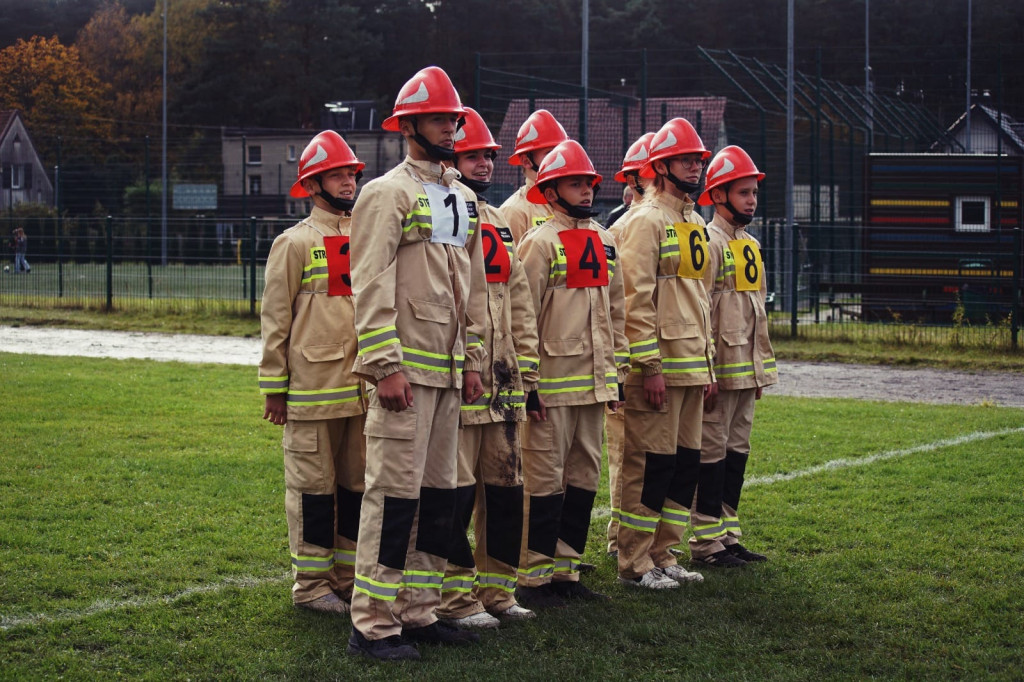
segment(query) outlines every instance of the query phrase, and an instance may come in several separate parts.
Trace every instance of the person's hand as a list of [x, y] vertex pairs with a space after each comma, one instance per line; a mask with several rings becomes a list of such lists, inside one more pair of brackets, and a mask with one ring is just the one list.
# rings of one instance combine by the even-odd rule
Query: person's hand
[[617, 412], [624, 405], [624, 401], [614, 400], [616, 401], [607, 401], [607, 407], [613, 412]]
[[543, 400], [538, 392], [535, 390], [527, 393], [526, 407], [528, 417], [534, 421], [546, 421], [546, 407]]
[[718, 387], [716, 382], [704, 386], [704, 412], [710, 412], [714, 410], [717, 403]]
[[466, 371], [463, 375], [463, 400], [468, 404], [472, 404], [482, 396], [484, 392], [479, 371]]
[[643, 383], [645, 400], [656, 410], [662, 409], [665, 401], [666, 390], [664, 377], [661, 373], [644, 377]]
[[276, 394], [269, 394], [265, 396], [265, 411], [263, 418], [276, 425], [284, 425], [287, 421], [287, 413], [286, 394], [280, 393]]
[[764, 387], [758, 386], [756, 389], [755, 396], [755, 400], [759, 400], [762, 398], [763, 388]]
[[393, 412], [401, 412], [413, 405], [413, 396], [411, 386], [402, 371], [398, 371], [378, 381], [376, 388], [378, 400], [381, 406]]

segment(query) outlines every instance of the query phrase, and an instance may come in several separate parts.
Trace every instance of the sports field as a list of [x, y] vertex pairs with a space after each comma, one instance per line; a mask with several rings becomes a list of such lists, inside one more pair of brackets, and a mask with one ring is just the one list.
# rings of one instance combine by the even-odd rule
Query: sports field
[[642, 594], [615, 583], [613, 565], [603, 552], [607, 491], [600, 491], [587, 555], [599, 568], [588, 582], [614, 600], [541, 613], [537, 620], [486, 633], [479, 647], [456, 650], [424, 648], [420, 664], [376, 665], [344, 654], [349, 620], [295, 610], [290, 603], [279, 429], [263, 422], [254, 368], [126, 360], [58, 358], [0, 353], [3, 425], [0, 459], [0, 679], [421, 679], [470, 680], [642, 679], [1020, 679], [1024, 641], [1024, 410], [983, 406], [961, 407], [767, 396], [759, 405], [742, 512], [748, 546], [771, 555], [770, 563], [721, 574], [708, 571], [705, 583], [665, 593]]

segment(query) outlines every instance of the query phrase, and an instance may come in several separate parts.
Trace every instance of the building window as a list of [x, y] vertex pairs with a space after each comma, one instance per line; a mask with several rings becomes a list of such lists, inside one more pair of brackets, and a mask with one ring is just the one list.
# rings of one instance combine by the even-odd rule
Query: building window
[[960, 232], [991, 232], [990, 217], [990, 202], [989, 197], [981, 196], [962, 196], [955, 199], [955, 231]]
[[247, 161], [248, 165], [261, 165], [262, 161], [262, 149], [261, 145], [249, 145], [248, 148]]
[[249, 195], [260, 195], [262, 186], [262, 180], [260, 175], [248, 175], [249, 191]]
[[10, 187], [13, 189], [23, 189], [25, 182], [24, 172], [25, 166], [19, 164], [9, 166], [9, 171], [11, 179]]
[[288, 215], [293, 216], [295, 215], [296, 209], [296, 202], [292, 201], [288, 201]]
[[296, 161], [296, 145], [290, 143], [287, 147], [287, 161], [292, 162]]

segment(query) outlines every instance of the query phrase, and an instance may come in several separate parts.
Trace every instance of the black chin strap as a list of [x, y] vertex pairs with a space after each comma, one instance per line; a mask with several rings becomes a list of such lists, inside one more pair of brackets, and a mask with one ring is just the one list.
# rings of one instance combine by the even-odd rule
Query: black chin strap
[[[557, 197], [556, 203], [564, 209], [571, 218], [578, 219], [583, 219], [592, 218], [600, 213], [600, 211], [585, 207], [571, 205], [563, 198], [558, 194], [557, 187], [553, 187]], [[597, 189], [595, 186], [594, 193], [596, 198]]]
[[[418, 143], [431, 158], [440, 161], [451, 161], [455, 156], [454, 147], [450, 149], [436, 145], [430, 142], [418, 131], [417, 118], [412, 115], [411, 120], [414, 132], [413, 139]], [[457, 130], [461, 128], [465, 122], [465, 117], [460, 117], [457, 124]]]
[[[313, 176], [320, 188], [318, 195], [334, 209], [347, 212], [351, 212], [355, 202], [353, 199], [344, 199], [332, 196], [324, 189], [319, 175]], [[357, 173], [357, 182], [362, 173]]]
[[688, 194], [692, 194], [698, 190], [700, 186], [699, 182], [695, 183], [685, 182], [676, 177], [674, 174], [669, 171], [665, 176], [669, 180], [682, 192]]
[[748, 214], [738, 211], [728, 200], [722, 204], [722, 205], [732, 213], [733, 220], [737, 225], [745, 226], [751, 223], [754, 217], [753, 215]]

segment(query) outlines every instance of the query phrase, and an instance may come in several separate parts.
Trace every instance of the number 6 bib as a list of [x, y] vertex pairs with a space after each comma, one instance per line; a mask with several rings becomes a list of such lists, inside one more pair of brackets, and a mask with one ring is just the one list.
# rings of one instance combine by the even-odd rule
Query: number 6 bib
[[732, 253], [735, 264], [736, 291], [760, 291], [763, 277], [763, 263], [759, 247], [753, 240], [748, 239], [730, 240], [729, 249]]
[[439, 184], [423, 183], [430, 206], [432, 232], [430, 241], [434, 243], [441, 243], [464, 247], [466, 242], [470, 226], [470, 216], [466, 201], [462, 194], [456, 190]]
[[707, 261], [707, 248], [706, 227], [693, 223], [675, 223], [673, 226], [676, 232], [679, 244], [680, 260], [677, 273], [678, 277], [688, 279], [702, 279]]
[[563, 246], [566, 266], [567, 288], [578, 288], [604, 286], [609, 285], [609, 278], [606, 251], [598, 233], [592, 230], [579, 229], [560, 231], [559, 236]]

